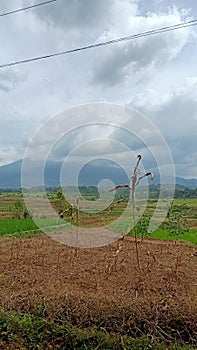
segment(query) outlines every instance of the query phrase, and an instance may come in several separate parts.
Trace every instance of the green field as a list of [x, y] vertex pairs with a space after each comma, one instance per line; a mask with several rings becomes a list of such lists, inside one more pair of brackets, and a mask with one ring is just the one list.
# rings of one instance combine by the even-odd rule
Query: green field
[[41, 234], [43, 229], [44, 232], [49, 231], [56, 229], [56, 230], [66, 226], [66, 222], [65, 224], [64, 221], [56, 219], [39, 219], [35, 222], [31, 219], [24, 219], [26, 220], [18, 219], [5, 219], [7, 220], [0, 219], [0, 236], [4, 236], [25, 237], [31, 237], [35, 234]]
[[[26, 237], [30, 237], [36, 234], [42, 234], [42, 229], [38, 227], [32, 219], [23, 220], [19, 219], [9, 219], [7, 220], [0, 220], [0, 236]], [[195, 245], [197, 244], [197, 229], [191, 229], [186, 233], [178, 235], [171, 235], [167, 229], [159, 228], [155, 232], [145, 235], [146, 238], [151, 238], [167, 240], [174, 240], [187, 241]], [[43, 227], [43, 230], [51, 230], [64, 227], [66, 226], [61, 221], [53, 220], [46, 220], [42, 219], [39, 223], [40, 223], [39, 227]], [[121, 228], [124, 233], [125, 227], [127, 228], [129, 224], [129, 219], [123, 223]], [[117, 226], [112, 224], [109, 226], [113, 227]], [[143, 237], [142, 236], [139, 231], [139, 237]], [[131, 235], [134, 233], [131, 231]], [[120, 225], [118, 228], [120, 229]]]
[[[183, 215], [188, 224], [188, 230], [174, 234], [168, 229], [168, 223], [169, 219], [163, 223], [152, 233], [148, 235], [147, 227], [148, 227], [147, 217], [150, 219], [154, 211], [157, 204], [158, 204], [156, 200], [150, 200], [145, 207], [144, 203], [139, 201], [137, 203], [137, 210], [144, 208], [144, 213], [141, 220], [137, 225], [137, 229], [139, 237], [148, 237], [157, 239], [172, 240], [184, 240], [192, 243], [193, 244], [197, 244], [197, 198], [191, 198], [187, 199], [173, 199], [173, 208], [176, 217], [178, 215], [180, 218], [175, 220], [180, 226], [179, 222], [183, 211]], [[76, 211], [72, 221], [67, 212], [65, 215], [65, 220], [49, 218], [36, 218], [35, 221], [29, 218], [25, 219], [22, 216], [20, 219], [7, 217], [4, 220], [3, 216], [12, 206], [12, 216], [14, 212], [15, 204], [23, 200], [19, 197], [13, 196], [2, 196], [0, 199], [1, 208], [3, 209], [0, 221], [0, 235], [3, 236], [28, 237], [42, 232], [41, 227], [45, 231], [64, 227], [69, 222], [77, 226]], [[92, 209], [92, 213], [79, 212], [79, 226], [84, 227], [97, 227], [101, 225], [105, 226], [109, 225], [112, 229], [117, 230], [124, 234], [130, 226], [132, 228], [132, 208], [130, 208], [131, 215], [124, 217], [118, 222], [116, 220], [124, 211], [125, 207], [127, 204], [123, 202], [119, 203], [115, 203], [105, 210], [100, 212], [95, 212]], [[165, 200], [161, 200], [158, 205], [159, 209], [158, 214], [166, 207], [167, 203]], [[92, 205], [93, 209], [98, 205], [93, 200]], [[133, 235], [133, 229], [129, 234]], [[25, 206], [21, 205], [23, 211]], [[19, 215], [16, 211], [15, 216]]]
[[[160, 239], [165, 240], [170, 240], [177, 241], [175, 240], [182, 241], [187, 241], [195, 245], [197, 245], [197, 229], [190, 229], [188, 233], [177, 235], [172, 235], [165, 229], [159, 228], [154, 232], [149, 235], [146, 235], [146, 238]], [[140, 233], [139, 236], [140, 237], [141, 237]], [[133, 236], [133, 233], [132, 234]]]
[[174, 240], [187, 241], [193, 244], [197, 244], [197, 229], [190, 229], [188, 233], [177, 235], [179, 236], [174, 235], [170, 235], [168, 231], [164, 229], [158, 229], [150, 235], [151, 238], [167, 240]]
[[26, 235], [31, 232], [31, 234], [33, 234], [39, 231], [37, 226], [32, 219], [20, 220], [22, 219], [9, 219], [3, 220], [2, 218], [0, 221], [0, 235], [3, 236], [7, 235], [21, 236], [22, 234]]

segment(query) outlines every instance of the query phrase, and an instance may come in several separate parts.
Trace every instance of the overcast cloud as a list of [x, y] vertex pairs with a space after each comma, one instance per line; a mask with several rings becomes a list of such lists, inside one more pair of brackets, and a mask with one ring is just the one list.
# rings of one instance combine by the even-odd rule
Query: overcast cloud
[[[73, 106], [94, 102], [108, 102], [130, 107], [140, 112], [156, 125], [165, 138], [174, 158], [177, 175], [185, 177], [197, 177], [196, 127], [197, 123], [197, 47], [196, 43], [197, 33], [196, 26], [171, 32], [124, 42], [72, 54], [12, 67], [0, 69], [0, 101], [1, 109], [0, 120], [1, 126], [0, 165], [7, 164], [13, 161], [23, 158], [24, 152], [30, 139], [37, 129], [51, 117]], [[89, 0], [79, 1], [57, 0], [56, 2], [34, 9], [0, 18], [1, 27], [0, 46], [0, 64], [69, 49], [179, 23], [197, 18], [197, 3], [192, 0], [155, 0], [151, 1], [139, 0], [109, 0], [93, 1]], [[38, 3], [38, 0], [0, 0], [0, 14], [20, 7]], [[87, 140], [88, 130], [69, 137], [69, 144], [75, 146], [78, 140]], [[115, 130], [117, 139], [122, 139]], [[48, 141], [43, 137], [41, 144]], [[105, 137], [109, 137], [107, 129]], [[63, 152], [58, 151], [62, 158]]]

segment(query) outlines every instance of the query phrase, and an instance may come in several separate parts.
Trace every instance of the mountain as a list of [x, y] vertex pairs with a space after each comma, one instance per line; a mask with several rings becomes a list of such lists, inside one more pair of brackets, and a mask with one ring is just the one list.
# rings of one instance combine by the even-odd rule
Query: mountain
[[[5, 189], [5, 188], [16, 189], [22, 187], [21, 178], [21, 172], [23, 164], [23, 160], [20, 160], [0, 167], [0, 188]], [[48, 161], [46, 164], [44, 174], [44, 182], [47, 187], [55, 187], [60, 185], [59, 176], [61, 169], [61, 163]], [[41, 178], [40, 165], [41, 163], [38, 161], [29, 161], [29, 164], [27, 163], [25, 174], [26, 174], [27, 181], [23, 181], [32, 184], [35, 186], [39, 186], [42, 182]]]
[[[197, 179], [194, 178], [190, 179], [186, 179], [181, 177], [176, 177], [175, 180], [175, 184], [178, 185], [183, 186], [189, 188], [197, 188]], [[165, 184], [172, 184], [174, 183], [174, 179], [172, 177], [168, 176], [164, 176], [162, 183]], [[159, 184], [161, 183], [159, 175], [155, 175], [154, 182], [154, 184]]]
[[20, 160], [0, 167], [0, 188], [13, 188], [13, 189], [22, 187], [21, 186], [21, 172], [22, 160]]
[[[125, 183], [129, 183], [129, 179], [123, 169], [114, 166], [106, 162], [99, 166], [92, 163], [90, 163], [81, 170], [78, 177], [78, 185], [83, 186], [98, 185], [99, 182], [104, 179], [110, 179], [115, 185]], [[5, 165], [0, 167], [0, 188], [4, 189], [8, 188], [13, 189], [21, 188], [21, 174], [22, 160], [20, 160], [7, 165]], [[44, 170], [44, 185], [47, 187], [56, 187], [60, 186], [60, 175], [62, 163], [48, 160]], [[42, 185], [42, 178], [40, 170], [40, 161], [35, 161], [33, 162], [29, 162], [27, 169], [26, 176], [28, 181], [23, 182], [28, 185], [23, 187], [37, 186]], [[75, 176], [74, 172], [75, 170], [71, 164], [67, 164], [67, 168], [69, 171], [64, 170], [62, 178], [62, 185], [73, 185], [73, 179]], [[197, 188], [197, 179], [185, 179], [180, 177], [176, 177], [176, 184], [190, 188]], [[167, 176], [163, 178], [163, 183], [168, 184], [173, 184], [173, 179]], [[156, 174], [154, 181], [150, 184], [160, 184], [160, 178]]]
[[176, 184], [184, 186], [190, 188], [197, 188], [197, 179], [194, 178], [190, 179], [185, 179], [180, 177], [176, 177]]

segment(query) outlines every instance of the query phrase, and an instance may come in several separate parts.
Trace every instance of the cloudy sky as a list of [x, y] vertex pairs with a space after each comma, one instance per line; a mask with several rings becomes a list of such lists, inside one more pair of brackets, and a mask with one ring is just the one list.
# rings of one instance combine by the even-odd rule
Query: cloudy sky
[[[72, 107], [95, 102], [107, 102], [129, 107], [141, 113], [156, 126], [165, 139], [174, 159], [177, 175], [190, 178], [197, 177], [197, 152], [196, 148], [197, 114], [197, 27], [191, 27], [165, 33], [146, 37], [80, 52], [7, 68], [0, 68], [0, 102], [1, 108], [0, 121], [1, 125], [0, 166], [22, 158], [29, 141], [38, 128], [50, 118]], [[101, 0], [97, 1], [87, 0], [59, 0], [50, 4], [0, 18], [1, 29], [0, 42], [0, 64], [52, 53], [163, 27], [192, 20], [197, 18], [197, 3], [193, 0]], [[0, 0], [0, 13], [41, 2], [37, 0]], [[111, 134], [107, 128], [106, 139]]]

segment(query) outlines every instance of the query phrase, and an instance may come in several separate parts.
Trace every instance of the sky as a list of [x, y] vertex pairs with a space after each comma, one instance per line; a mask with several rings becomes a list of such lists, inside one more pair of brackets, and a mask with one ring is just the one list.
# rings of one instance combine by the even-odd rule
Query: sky
[[[102, 47], [21, 65], [0, 69], [0, 104], [1, 108], [0, 121], [0, 165], [4, 165], [22, 158], [31, 138], [39, 128], [46, 124], [49, 119], [73, 107], [94, 103], [108, 103], [133, 109], [144, 116], [149, 121], [154, 124], [163, 137], [173, 157], [177, 176], [188, 178], [197, 177], [197, 150], [196, 146], [197, 114], [197, 27], [190, 27], [167, 33], [159, 34]], [[197, 18], [197, 3], [193, 0], [102, 0], [98, 1], [86, 0], [59, 0], [50, 4], [0, 18], [0, 64], [57, 52], [171, 25], [192, 20]], [[63, 147], [69, 144], [69, 149], [75, 148], [80, 142], [89, 141], [89, 134], [107, 138], [112, 134], [121, 142], [127, 138], [115, 129], [95, 129], [83, 129], [66, 137]], [[0, 14], [12, 10], [41, 2], [32, 0], [0, 0]], [[45, 129], [36, 152], [41, 154], [41, 147], [48, 142], [49, 130]], [[107, 148], [101, 146], [101, 142], [96, 142], [91, 152], [97, 153], [96, 147], [103, 157]], [[55, 153], [57, 161], [63, 150], [58, 152], [56, 147]], [[84, 156], [84, 146], [76, 156]], [[90, 115], [88, 121], [94, 121], [94, 115]], [[115, 153], [115, 145], [112, 152]]]

